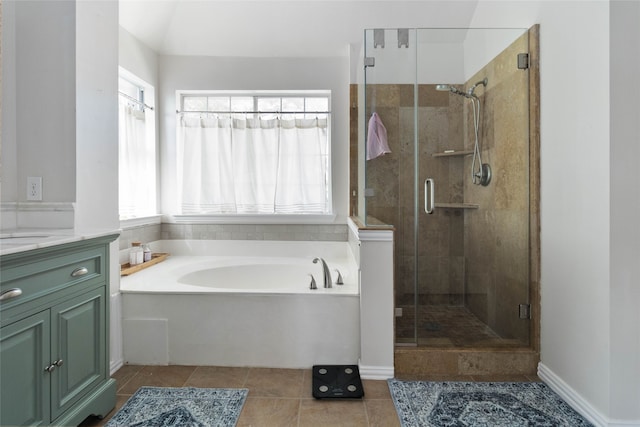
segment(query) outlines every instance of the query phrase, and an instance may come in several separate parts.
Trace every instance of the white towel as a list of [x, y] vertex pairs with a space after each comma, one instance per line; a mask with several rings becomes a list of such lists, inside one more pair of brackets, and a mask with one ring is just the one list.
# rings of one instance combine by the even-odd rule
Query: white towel
[[378, 114], [374, 112], [371, 117], [368, 124], [368, 130], [366, 152], [366, 159], [370, 160], [388, 153], [392, 153], [388, 145], [386, 129], [381, 120]]

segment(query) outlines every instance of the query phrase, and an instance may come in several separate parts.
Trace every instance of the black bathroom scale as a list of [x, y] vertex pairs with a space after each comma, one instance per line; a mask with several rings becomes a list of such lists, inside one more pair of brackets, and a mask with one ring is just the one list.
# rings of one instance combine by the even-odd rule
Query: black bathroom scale
[[363, 398], [364, 392], [357, 365], [313, 365], [312, 394], [316, 399], [329, 398]]

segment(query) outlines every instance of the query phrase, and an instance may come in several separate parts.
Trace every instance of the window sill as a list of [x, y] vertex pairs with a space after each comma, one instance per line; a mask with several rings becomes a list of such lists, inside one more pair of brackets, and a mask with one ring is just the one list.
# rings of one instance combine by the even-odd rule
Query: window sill
[[158, 214], [156, 215], [152, 215], [143, 217], [139, 217], [124, 219], [120, 220], [120, 228], [124, 230], [147, 225], [160, 224], [162, 221], [162, 215]]
[[335, 222], [336, 214], [303, 215], [266, 215], [261, 215], [168, 215], [163, 217], [163, 223], [188, 224], [331, 224]]

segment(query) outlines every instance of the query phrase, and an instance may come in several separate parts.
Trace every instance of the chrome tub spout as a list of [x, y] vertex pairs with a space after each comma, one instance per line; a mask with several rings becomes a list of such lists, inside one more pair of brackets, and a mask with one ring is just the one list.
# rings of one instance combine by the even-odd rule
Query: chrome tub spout
[[315, 258], [312, 263], [318, 263], [316, 262], [321, 261], [323, 269], [324, 274], [324, 278], [323, 282], [324, 284], [324, 288], [332, 288], [332, 280], [330, 271], [327, 264], [323, 258]]

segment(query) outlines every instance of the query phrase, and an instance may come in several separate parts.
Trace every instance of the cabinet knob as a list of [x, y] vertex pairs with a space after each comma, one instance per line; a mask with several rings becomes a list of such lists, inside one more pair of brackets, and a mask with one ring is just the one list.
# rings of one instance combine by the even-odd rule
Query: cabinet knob
[[80, 267], [73, 270], [73, 272], [71, 274], [72, 277], [77, 277], [85, 275], [88, 273], [88, 269], [85, 267]]
[[64, 363], [63, 359], [60, 359], [58, 360], [54, 362], [53, 361], [53, 365], [57, 366], [58, 367], [62, 366]]
[[19, 288], [13, 288], [8, 290], [1, 293], [0, 296], [0, 301], [5, 301], [19, 296], [22, 294], [22, 290]]

